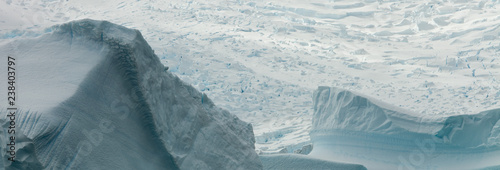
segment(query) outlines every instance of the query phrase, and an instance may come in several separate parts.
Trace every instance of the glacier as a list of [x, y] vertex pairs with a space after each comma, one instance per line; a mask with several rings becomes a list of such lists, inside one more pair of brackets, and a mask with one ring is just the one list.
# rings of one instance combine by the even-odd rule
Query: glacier
[[370, 169], [470, 169], [493, 168], [500, 166], [500, 133], [500, 109], [493, 109], [474, 114], [447, 116], [438, 115], [434, 116], [416, 114], [412, 112], [392, 105], [362, 94], [339, 88], [333, 87], [320, 86], [313, 94], [314, 111], [312, 129], [310, 133], [314, 148], [308, 156], [350, 163], [359, 163]]
[[[242, 120], [252, 124], [255, 136], [257, 153], [264, 154], [283, 152], [293, 153], [310, 144], [310, 131], [312, 127], [313, 110], [312, 93], [319, 86], [341, 87], [413, 112], [412, 117], [444, 123], [448, 117], [475, 114], [500, 107], [500, 89], [498, 85], [500, 70], [500, 33], [499, 0], [412, 0], [408, 1], [342, 0], [328, 0], [292, 1], [272, 0], [261, 1], [247, 0], [228, 1], [224, 0], [198, 1], [172, 0], [166, 1], [110, 0], [75, 1], [56, 0], [8, 1], [0, 1], [0, 44], [15, 38], [38, 37], [49, 26], [83, 18], [107, 20], [120, 25], [139, 30], [165, 66], [170, 67], [169, 71], [211, 98], [217, 106], [230, 111]], [[423, 169], [418, 158], [408, 155], [402, 159], [409, 168]], [[484, 137], [471, 142], [458, 142], [459, 131], [454, 131], [455, 145], [474, 145], [483, 142]], [[496, 124], [486, 142], [490, 146], [499, 140], [493, 136], [500, 133]], [[419, 156], [423, 152], [426, 160], [437, 155], [418, 148], [412, 156]], [[443, 127], [432, 126], [433, 130], [426, 130], [422, 133], [438, 134]], [[51, 102], [44, 98], [38, 102]], [[4, 90], [4, 84], [0, 83], [0, 88]], [[45, 89], [44, 93], [53, 94]], [[498, 169], [497, 165], [489, 169]], [[5, 92], [0, 90], [0, 96]]]
[[386, 1], [364, 0], [336, 1], [328, 0], [292, 1], [272, 0], [263, 1], [245, 0], [230, 1], [224, 0], [198, 1], [172, 0], [164, 1], [110, 0], [75, 1], [55, 0], [31, 1], [8, 1], [0, 1], [0, 43], [6, 39], [35, 35], [46, 27], [84, 18], [107, 20], [120, 25], [140, 30], [144, 37], [155, 51], [162, 63], [181, 79], [209, 96], [217, 106], [227, 109], [243, 120], [252, 124], [256, 138], [256, 147], [260, 153], [274, 153], [286, 148], [291, 153], [310, 143], [309, 133], [313, 113], [311, 95], [319, 85], [340, 87], [358, 92], [415, 112], [420, 115], [455, 115], [475, 113], [500, 107], [499, 68], [500, 30], [498, 12], [500, 0], [434, 0]]
[[[262, 164], [255, 151], [253, 129], [251, 124], [242, 121], [234, 115], [218, 107], [205, 95], [173, 74], [164, 66], [138, 30], [130, 29], [105, 21], [83, 19], [51, 27], [39, 35], [10, 39], [0, 42], [0, 53], [15, 57], [17, 62], [18, 108], [16, 127], [16, 162], [7, 161], [5, 144], [8, 140], [6, 115], [8, 109], [2, 105], [0, 109], [2, 127], [0, 131], [2, 158], [0, 169], [239, 169], [262, 169]], [[2, 64], [0, 69], [5, 70], [6, 65]], [[2, 73], [0, 79], [6, 79]]]

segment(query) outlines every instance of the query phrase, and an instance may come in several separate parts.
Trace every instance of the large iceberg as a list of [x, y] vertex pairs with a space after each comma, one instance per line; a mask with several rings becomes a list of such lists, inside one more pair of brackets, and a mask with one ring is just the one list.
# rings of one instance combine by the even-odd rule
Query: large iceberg
[[314, 148], [309, 156], [344, 162], [364, 164], [368, 169], [476, 169], [500, 166], [500, 122], [500, 109], [484, 111], [476, 114], [448, 116], [422, 116], [363, 95], [339, 88], [319, 87], [314, 93], [314, 113], [312, 129], [310, 133]]
[[[209, 98], [167, 71], [139, 31], [130, 29], [107, 22], [87, 19], [51, 27], [43, 35], [0, 43], [0, 53], [16, 58], [17, 112], [15, 122], [16, 149], [15, 162], [8, 161], [9, 154], [6, 145], [9, 141], [7, 108], [2, 104], [0, 111], [3, 127], [0, 132], [2, 160], [0, 169], [69, 169], [262, 169], [262, 165], [254, 149], [254, 138], [252, 126], [226, 111], [215, 106]], [[2, 63], [0, 69], [6, 70], [6, 64]], [[0, 78], [4, 81], [6, 75], [2, 74]], [[2, 99], [2, 103], [8, 103]]]

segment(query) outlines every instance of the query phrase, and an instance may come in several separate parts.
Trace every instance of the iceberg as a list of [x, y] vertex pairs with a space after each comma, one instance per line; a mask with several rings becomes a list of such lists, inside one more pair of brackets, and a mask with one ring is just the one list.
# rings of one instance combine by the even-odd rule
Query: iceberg
[[314, 111], [312, 129], [310, 133], [314, 148], [309, 156], [343, 162], [361, 164], [370, 169], [475, 169], [496, 167], [500, 166], [500, 144], [499, 139], [500, 121], [500, 109], [487, 110], [476, 114], [445, 116], [440, 115], [432, 116], [422, 116], [407, 110], [402, 109], [361, 94], [338, 88], [321, 86], [313, 94]]
[[[2, 159], [0, 169], [240, 169], [262, 169], [262, 164], [255, 151], [253, 130], [251, 124], [242, 121], [227, 111], [215, 106], [209, 98], [171, 73], [160, 61], [138, 30], [129, 29], [109, 22], [85, 19], [51, 27], [47, 32], [39, 36], [13, 39], [0, 43], [0, 54], [8, 55], [16, 59], [17, 110], [15, 122], [15, 162], [6, 160], [9, 155], [7, 145], [11, 136], [8, 132], [10, 121], [6, 115], [11, 111], [2, 104], [0, 111], [2, 127], [0, 132]], [[6, 70], [6, 64], [2, 63], [0, 69]], [[2, 74], [0, 78], [4, 81], [6, 75]], [[2, 99], [1, 103], [8, 103]]]
[[367, 170], [363, 165], [355, 164], [342, 163], [330, 161], [323, 159], [316, 159], [309, 156], [298, 154], [271, 154], [269, 155], [261, 155], [260, 157], [264, 166], [264, 169], [275, 170], [304, 170], [309, 169], [313, 170], [328, 169], [351, 170]]

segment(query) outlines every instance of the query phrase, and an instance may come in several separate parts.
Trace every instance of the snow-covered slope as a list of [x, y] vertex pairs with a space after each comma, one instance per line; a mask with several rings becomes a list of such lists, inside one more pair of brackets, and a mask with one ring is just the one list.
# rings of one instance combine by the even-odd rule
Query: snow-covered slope
[[368, 168], [381, 169], [409, 168], [426, 169], [474, 169], [500, 165], [500, 134], [494, 132], [500, 131], [500, 109], [489, 110], [474, 114], [451, 116], [422, 116], [418, 117], [413, 113], [347, 90], [327, 87], [319, 87], [314, 94], [314, 114], [311, 135], [314, 148], [310, 156], [319, 158], [363, 164]]
[[[215, 106], [209, 98], [167, 71], [139, 31], [116, 25], [105, 21], [81, 20], [53, 27], [29, 38], [4, 41], [0, 47], [0, 54], [5, 54], [16, 58], [18, 94], [17, 105], [19, 109], [16, 120], [16, 140], [17, 154], [15, 163], [2, 159], [5, 169], [104, 169], [261, 169], [262, 165], [254, 149], [254, 139], [252, 126], [226, 111]], [[3, 104], [0, 112], [3, 123], [1, 153], [6, 154], [5, 144], [8, 139], [6, 117], [7, 113]], [[0, 69], [6, 70], [6, 64], [1, 64]], [[2, 74], [0, 79], [8, 79]], [[2, 99], [2, 103], [8, 103]]]

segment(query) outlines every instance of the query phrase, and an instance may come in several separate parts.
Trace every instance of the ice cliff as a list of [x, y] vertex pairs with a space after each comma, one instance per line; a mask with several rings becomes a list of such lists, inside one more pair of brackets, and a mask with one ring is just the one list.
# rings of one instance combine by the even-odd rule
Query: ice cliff
[[358, 164], [351, 164], [334, 162], [323, 159], [314, 159], [309, 157], [309, 156], [297, 154], [271, 154], [269, 155], [261, 155], [260, 157], [264, 166], [264, 170], [308, 170], [306, 169], [313, 170], [323, 170], [327, 169], [340, 170], [366, 170], [366, 167]]
[[490, 167], [499, 165], [500, 156], [499, 129], [500, 109], [490, 110], [468, 115], [442, 116], [422, 116], [363, 95], [343, 89], [326, 87], [319, 87], [313, 94], [314, 110], [313, 123], [310, 135], [315, 147], [310, 155], [314, 157], [331, 159], [337, 161], [356, 163], [364, 165], [369, 169], [470, 169]]
[[[251, 125], [240, 120], [229, 112], [216, 107], [208, 97], [191, 86], [181, 81], [178, 77], [167, 71], [138, 30], [130, 29], [107, 22], [86, 19], [51, 27], [43, 35], [0, 43], [0, 53], [15, 57], [17, 61], [18, 104], [19, 110], [16, 117], [17, 161], [13, 163], [2, 158], [1, 169], [89, 169], [262, 169], [262, 165], [254, 149], [254, 137]], [[2, 104], [0, 112], [4, 130], [0, 131], [2, 156], [6, 156], [7, 133], [6, 110]]]

